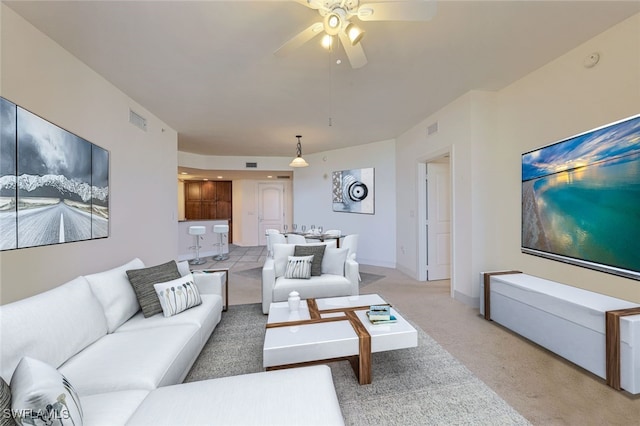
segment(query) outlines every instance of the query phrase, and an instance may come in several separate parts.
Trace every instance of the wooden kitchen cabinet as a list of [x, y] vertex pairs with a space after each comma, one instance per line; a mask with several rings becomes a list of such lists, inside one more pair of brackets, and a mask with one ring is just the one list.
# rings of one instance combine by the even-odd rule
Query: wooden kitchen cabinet
[[187, 220], [213, 220], [228, 219], [230, 228], [229, 235], [229, 242], [233, 241], [231, 232], [232, 224], [232, 181], [185, 181], [185, 215]]

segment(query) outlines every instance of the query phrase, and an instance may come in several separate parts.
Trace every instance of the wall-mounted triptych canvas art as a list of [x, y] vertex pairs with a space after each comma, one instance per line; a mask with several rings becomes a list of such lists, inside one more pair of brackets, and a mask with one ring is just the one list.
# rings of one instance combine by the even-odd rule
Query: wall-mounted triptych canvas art
[[5, 99], [0, 97], [0, 250], [6, 250], [109, 237], [109, 152], [98, 146], [47, 121]]
[[374, 214], [374, 168], [366, 168], [362, 169], [354, 169], [332, 172], [333, 211], [340, 212]]

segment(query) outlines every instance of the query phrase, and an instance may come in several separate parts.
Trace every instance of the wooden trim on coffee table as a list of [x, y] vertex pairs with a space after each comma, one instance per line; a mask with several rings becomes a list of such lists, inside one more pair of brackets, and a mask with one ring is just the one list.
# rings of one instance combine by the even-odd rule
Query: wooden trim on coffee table
[[[345, 360], [349, 361], [361, 385], [366, 384], [370, 384], [372, 380], [371, 369], [371, 337], [365, 326], [361, 322], [355, 311], [360, 310], [368, 310], [371, 306], [361, 306], [353, 307], [335, 308], [324, 310], [319, 310], [315, 299], [311, 298], [307, 300], [307, 305], [309, 309], [310, 319], [306, 320], [291, 321], [274, 323], [267, 323], [265, 328], [272, 328], [305, 325], [341, 321], [349, 321], [357, 336], [359, 341], [359, 355], [297, 363], [267, 367], [266, 371], [281, 369], [311, 365], [324, 364], [330, 362]], [[324, 317], [320, 316], [327, 313], [343, 313], [345, 316], [339, 316]]]
[[620, 365], [620, 318], [624, 316], [636, 315], [640, 315], [640, 307], [615, 310], [605, 312], [606, 348], [606, 384], [617, 390], [621, 390]]
[[517, 271], [505, 271], [487, 272], [483, 273], [484, 285], [484, 318], [490, 321], [491, 319], [490, 288], [490, 280], [491, 276], [511, 274], [515, 274], [522, 273], [521, 271]]
[[307, 303], [311, 319], [319, 319], [321, 318], [317, 304], [316, 300], [312, 298], [308, 298], [310, 299], [307, 299]]
[[345, 312], [359, 339], [359, 355], [356, 363], [354, 359], [350, 360], [352, 367], [358, 378], [361, 385], [370, 384], [372, 380], [371, 373], [371, 336], [367, 330], [353, 310]]

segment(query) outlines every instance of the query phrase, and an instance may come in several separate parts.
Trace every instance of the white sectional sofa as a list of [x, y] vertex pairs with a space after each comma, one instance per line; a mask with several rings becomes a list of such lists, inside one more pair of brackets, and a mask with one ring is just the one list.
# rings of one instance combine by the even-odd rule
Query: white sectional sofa
[[[46, 292], [12, 303], [0, 306], [0, 375], [9, 384], [20, 360], [27, 357], [42, 361], [58, 370], [71, 384], [79, 396], [85, 425], [142, 425], [285, 424], [344, 424], [328, 367], [320, 366], [288, 371], [268, 372], [181, 384], [221, 318], [223, 307], [221, 274], [193, 273], [203, 303], [168, 318], [161, 313], [145, 318], [125, 271], [144, 268], [143, 261], [135, 259], [126, 264], [108, 271], [80, 277]], [[182, 262], [178, 268], [182, 275], [188, 274], [188, 263]]]
[[[359, 295], [359, 264], [352, 258], [348, 258], [348, 248], [333, 248], [334, 241], [327, 243], [289, 244], [273, 244], [273, 258], [268, 257], [263, 267], [262, 274], [262, 301], [263, 313], [267, 314], [271, 303], [286, 301], [290, 292], [297, 291], [302, 299]], [[286, 278], [285, 273], [289, 256], [294, 256], [296, 246], [303, 246], [310, 247], [326, 245], [321, 262], [321, 275], [311, 277], [307, 279], [295, 278]]]

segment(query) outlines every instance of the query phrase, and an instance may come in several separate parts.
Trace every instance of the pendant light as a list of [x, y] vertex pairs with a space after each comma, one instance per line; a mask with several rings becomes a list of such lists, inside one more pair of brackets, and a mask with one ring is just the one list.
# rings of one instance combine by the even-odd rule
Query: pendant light
[[297, 155], [292, 161], [289, 165], [291, 167], [306, 167], [309, 165], [302, 157], [301, 147], [301, 143], [300, 139], [302, 136], [297, 134], [296, 138], [298, 139], [297, 146]]

